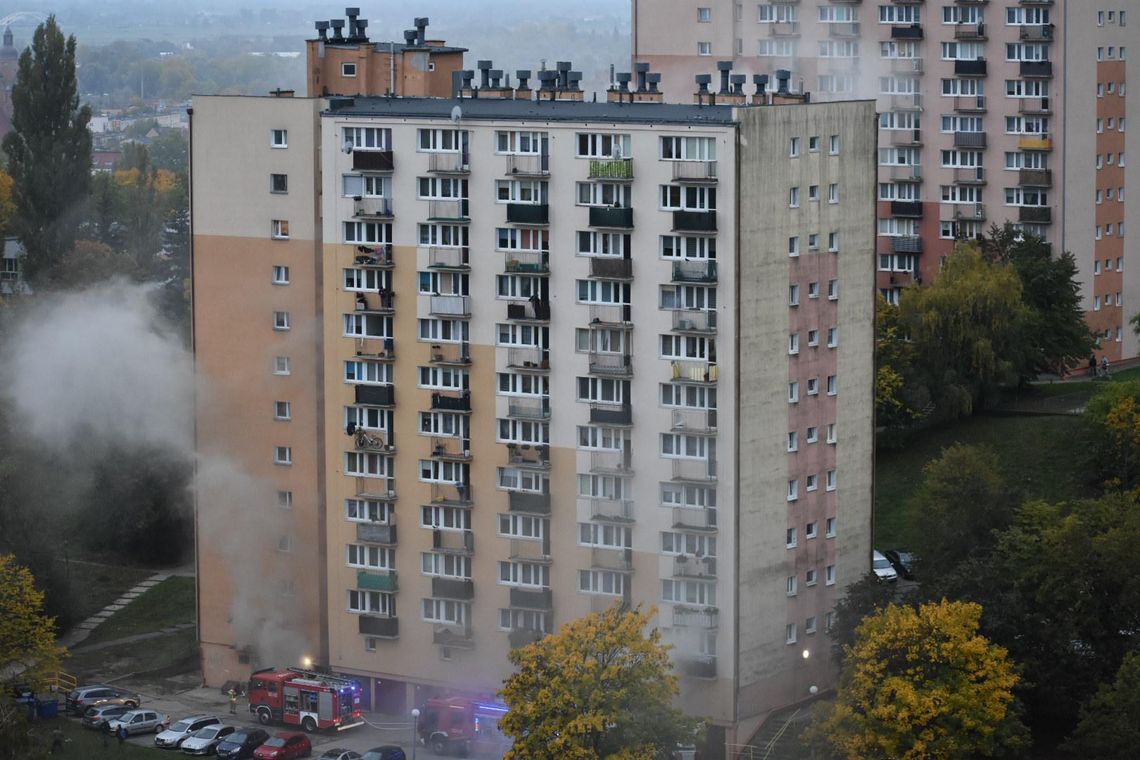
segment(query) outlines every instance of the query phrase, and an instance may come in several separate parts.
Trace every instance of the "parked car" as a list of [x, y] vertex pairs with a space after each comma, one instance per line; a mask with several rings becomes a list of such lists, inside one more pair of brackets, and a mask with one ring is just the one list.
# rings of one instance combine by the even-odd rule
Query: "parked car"
[[307, 757], [311, 755], [312, 747], [308, 736], [302, 733], [279, 733], [271, 737], [254, 751], [253, 757], [257, 760], [291, 760], [295, 758]]
[[894, 582], [898, 580], [898, 575], [888, 559], [878, 550], [873, 550], [872, 570], [880, 581]]
[[194, 732], [211, 725], [220, 724], [221, 720], [215, 716], [205, 715], [195, 715], [183, 719], [171, 725], [165, 730], [155, 736], [155, 743], [157, 747], [173, 749], [178, 748]]
[[153, 710], [143, 709], [135, 709], [127, 712], [117, 718], [110, 721], [109, 727], [112, 732], [118, 732], [120, 728], [125, 726], [129, 735], [144, 733], [152, 731], [156, 733], [163, 731], [168, 721], [168, 716]]
[[66, 709], [76, 715], [83, 715], [87, 708], [99, 704], [119, 704], [124, 705], [131, 709], [136, 708], [142, 703], [139, 695], [125, 690], [100, 684], [79, 687], [68, 693], [65, 699]]
[[404, 751], [400, 746], [394, 745], [386, 745], [373, 748], [368, 751], [362, 756], [362, 760], [406, 760], [406, 755]]
[[888, 550], [883, 553], [888, 560], [899, 575], [904, 578], [910, 580], [914, 580], [914, 570], [918, 558], [912, 553], [906, 550]]
[[80, 724], [86, 728], [100, 730], [103, 728], [105, 723], [120, 717], [130, 710], [125, 705], [101, 705], [90, 707], [86, 710]]
[[181, 751], [186, 754], [193, 755], [208, 755], [214, 753], [217, 745], [227, 737], [235, 732], [237, 727], [220, 724], [212, 724], [196, 731], [185, 739], [181, 745]]
[[333, 748], [325, 751], [318, 760], [361, 760], [362, 755], [358, 752], [341, 748]]
[[269, 738], [268, 732], [260, 728], [240, 728], [217, 745], [216, 751], [217, 757], [223, 760], [246, 760], [253, 757], [254, 750]]

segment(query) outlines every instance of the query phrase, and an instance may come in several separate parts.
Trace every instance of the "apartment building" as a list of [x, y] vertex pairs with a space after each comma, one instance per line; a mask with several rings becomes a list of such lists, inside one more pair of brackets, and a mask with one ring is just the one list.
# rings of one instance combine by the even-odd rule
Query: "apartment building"
[[[833, 682], [828, 628], [838, 595], [869, 568], [873, 437], [874, 105], [870, 102], [763, 104], [673, 105], [662, 103], [653, 72], [625, 75], [604, 102], [585, 102], [568, 63], [505, 86], [488, 63], [478, 84], [473, 70], [460, 72], [462, 97], [195, 97], [192, 124], [195, 349], [200, 375], [198, 448], [223, 451], [258, 484], [235, 496], [223, 480], [199, 479], [199, 536], [269, 533], [238, 544], [199, 540], [200, 627], [205, 680], [212, 685], [293, 654], [360, 678], [374, 709], [402, 713], [434, 693], [492, 694], [510, 672], [507, 653], [575, 618], [617, 602], [653, 605], [682, 680], [682, 707], [713, 720], [719, 742], [745, 741], [762, 716]], [[260, 567], [275, 583], [247, 582]], [[237, 624], [252, 617], [262, 622], [252, 632]]]
[[[1127, 169], [1107, 163], [1124, 151], [1125, 131], [1105, 127], [1111, 117], [1118, 126], [1125, 109], [1124, 95], [1106, 89], [1125, 80], [1128, 10], [1137, 11], [1135, 0], [1093, 4], [1048, 0], [961, 0], [924, 3], [919, 0], [882, 0], [873, 4], [844, 0], [808, 4], [793, 0], [753, 3], [706, 0], [633, 0], [633, 57], [662, 72], [664, 91], [683, 98], [695, 75], [713, 71], [719, 61], [744, 75], [788, 70], [794, 87], [810, 89], [815, 100], [875, 97], [879, 110], [877, 288], [888, 301], [897, 301], [902, 287], [932, 276], [957, 239], [969, 239], [1006, 220], [1080, 258], [1089, 322], [1102, 339], [1098, 352], [1116, 359], [1138, 354], [1127, 321], [1140, 308], [1116, 266], [1127, 262], [1128, 239], [1118, 234], [1124, 206], [1118, 195]], [[1097, 201], [1091, 169], [1097, 156], [1102, 160], [1095, 176], [1103, 198], [1112, 184], [1116, 206]], [[1094, 98], [1099, 83], [1107, 91]], [[1106, 258], [1115, 268], [1106, 275]]]

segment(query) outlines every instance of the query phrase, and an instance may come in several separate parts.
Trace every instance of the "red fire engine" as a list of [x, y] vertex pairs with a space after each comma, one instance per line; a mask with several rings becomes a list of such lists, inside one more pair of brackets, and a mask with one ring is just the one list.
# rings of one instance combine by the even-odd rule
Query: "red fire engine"
[[263, 725], [276, 722], [299, 726], [307, 732], [331, 728], [342, 730], [362, 724], [361, 689], [356, 682], [346, 678], [295, 668], [280, 670], [269, 668], [253, 672], [248, 688], [249, 708]]
[[489, 740], [493, 742], [506, 741], [498, 728], [498, 722], [507, 711], [506, 705], [498, 702], [460, 697], [440, 697], [427, 700], [421, 709], [418, 725], [420, 738], [437, 756], [455, 752], [464, 756], [468, 754], [473, 743], [479, 740]]

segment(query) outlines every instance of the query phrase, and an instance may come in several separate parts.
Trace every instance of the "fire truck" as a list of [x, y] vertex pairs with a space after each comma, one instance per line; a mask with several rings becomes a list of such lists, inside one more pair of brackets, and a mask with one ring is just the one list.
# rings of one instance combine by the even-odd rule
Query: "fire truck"
[[263, 725], [275, 722], [298, 726], [307, 732], [334, 728], [339, 731], [362, 724], [361, 688], [355, 681], [334, 675], [295, 668], [280, 670], [269, 668], [253, 672], [248, 687], [249, 709]]
[[506, 705], [498, 702], [462, 697], [440, 697], [427, 700], [421, 709], [421, 714], [418, 719], [419, 739], [437, 755], [453, 753], [467, 756], [474, 742], [481, 741], [500, 743], [506, 741], [498, 728], [498, 722], [507, 711]]

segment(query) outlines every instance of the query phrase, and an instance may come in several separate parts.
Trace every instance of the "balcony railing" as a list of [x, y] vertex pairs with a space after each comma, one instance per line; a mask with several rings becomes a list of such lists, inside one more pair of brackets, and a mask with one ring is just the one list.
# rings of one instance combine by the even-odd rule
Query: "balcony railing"
[[450, 626], [436, 624], [433, 629], [433, 644], [450, 649], [474, 649], [474, 639], [473, 630], [462, 625]]
[[919, 58], [892, 58], [890, 61], [890, 69], [892, 73], [903, 74], [921, 73], [923, 70], [923, 59]]
[[712, 333], [717, 331], [717, 311], [688, 309], [673, 311], [673, 330], [679, 332]]
[[672, 572], [674, 577], [697, 578], [715, 578], [717, 574], [716, 557], [699, 557], [683, 555], [675, 558]]
[[983, 77], [987, 75], [987, 63], [984, 58], [969, 60], [954, 60], [954, 72], [956, 76], [975, 77]]
[[800, 33], [799, 21], [777, 21], [769, 24], [769, 36], [777, 38], [782, 37], [798, 37]]
[[378, 293], [369, 293], [357, 292], [355, 296], [355, 310], [359, 312], [368, 311], [382, 313], [391, 313], [394, 309], [394, 293], [387, 289], [383, 289]]
[[685, 182], [712, 183], [717, 181], [717, 164], [716, 160], [710, 161], [679, 160], [672, 163], [673, 182]]
[[1025, 223], [1040, 223], [1042, 224], [1051, 223], [1052, 219], [1050, 207], [1043, 207], [1021, 206], [1018, 210], [1018, 221]]
[[632, 364], [632, 356], [625, 354], [597, 352], [590, 352], [588, 370], [592, 374], [611, 376], [628, 377], [632, 376], [633, 371]]
[[446, 553], [469, 554], [474, 552], [474, 532], [470, 530], [445, 530], [437, 528], [432, 531], [433, 536], [432, 543], [433, 549]]
[[389, 150], [367, 150], [355, 149], [352, 153], [352, 165], [354, 171], [365, 171], [392, 172], [394, 168], [393, 152]]
[[465, 222], [470, 220], [469, 211], [469, 201], [465, 199], [430, 200], [428, 204], [429, 208], [428, 220], [437, 221], [450, 221]]
[[597, 304], [591, 304], [589, 308], [590, 324], [599, 324], [626, 325], [632, 323], [632, 305], [624, 304], [605, 305]]
[[696, 361], [678, 361], [671, 361], [671, 380], [682, 382], [716, 383], [718, 378], [718, 365], [711, 363]]
[[398, 590], [397, 574], [394, 570], [383, 573], [378, 573], [361, 570], [357, 572], [356, 587], [362, 589], [388, 591], [392, 592]]
[[984, 167], [962, 167], [954, 169], [954, 182], [961, 184], [984, 184], [986, 181]]
[[984, 204], [979, 203], [954, 204], [953, 209], [954, 221], [972, 220], [976, 221], [985, 220], [986, 213]]
[[383, 385], [355, 384], [354, 389], [354, 399], [356, 404], [375, 406], [391, 406], [395, 404], [393, 385]]
[[1049, 78], [1053, 76], [1052, 61], [1021, 61], [1019, 67], [1019, 72], [1022, 77], [1040, 77]]
[[550, 538], [547, 536], [540, 540], [522, 539], [515, 538], [510, 540], [510, 557], [514, 559], [533, 560], [549, 562], [551, 558]]
[[860, 26], [859, 22], [836, 22], [827, 24], [830, 37], [842, 39], [857, 37], [860, 35]]
[[542, 640], [547, 634], [541, 631], [525, 628], [512, 628], [508, 634], [508, 638], [511, 648], [515, 649], [523, 647], [535, 642]]
[[715, 531], [717, 527], [717, 513], [715, 508], [701, 508], [673, 507], [673, 526], [677, 528], [690, 528]]
[[399, 634], [398, 618], [367, 615], [358, 616], [359, 634], [381, 638], [398, 638]]
[[717, 477], [717, 463], [715, 459], [700, 460], [696, 459], [672, 459], [673, 479], [679, 481], [693, 481], [702, 482], [715, 481]]
[[537, 347], [513, 347], [508, 349], [507, 366], [515, 369], [550, 370], [549, 350]]
[[437, 247], [428, 247], [428, 268], [466, 270], [470, 268], [469, 255], [469, 248]]
[[548, 589], [539, 589], [531, 590], [515, 587], [511, 587], [510, 592], [510, 607], [538, 610], [552, 610], [552, 591]]
[[608, 160], [593, 159], [589, 160], [588, 179], [621, 180], [633, 180], [634, 176], [632, 158], [620, 158]]
[[1045, 169], [1020, 169], [1018, 176], [1018, 183], [1023, 186], [1048, 187], [1052, 187], [1052, 171]]
[[355, 480], [355, 495], [359, 498], [371, 499], [388, 502], [394, 502], [397, 498], [397, 494], [395, 482], [395, 478], [377, 478], [358, 476]]
[[1023, 41], [1051, 41], [1054, 37], [1054, 25], [1049, 24], [1047, 25], [1031, 25], [1021, 26], [1019, 30], [1019, 39]]
[[471, 364], [470, 343], [459, 343], [435, 344], [431, 345], [431, 363], [441, 365], [467, 366]]
[[472, 460], [469, 440], [450, 437], [432, 437], [431, 442], [431, 456], [437, 459], [463, 462]]
[[512, 466], [529, 469], [548, 470], [551, 465], [549, 457], [550, 453], [548, 445], [542, 444], [533, 445], [529, 444], [513, 444], [507, 444], [508, 456], [508, 463]]
[[954, 38], [957, 40], [984, 40], [987, 38], [986, 31], [986, 26], [984, 23], [970, 24], [961, 23], [954, 26]]
[[466, 483], [447, 484], [443, 483], [432, 483], [431, 488], [432, 503], [453, 506], [470, 506], [473, 500], [471, 485]]
[[512, 224], [540, 226], [549, 224], [549, 204], [515, 203], [508, 203], [507, 208], [507, 222]]
[[954, 97], [954, 110], [958, 112], [967, 113], [977, 113], [986, 111], [986, 99], [984, 95], [965, 95]]
[[622, 572], [629, 572], [633, 570], [633, 553], [631, 549], [613, 549], [596, 547], [591, 550], [591, 566], [596, 569], [611, 570]]
[[431, 398], [432, 409], [439, 410], [470, 411], [471, 407], [470, 393], [465, 391], [461, 395], [457, 396], [448, 395], [441, 392], [433, 392]]
[[717, 670], [716, 657], [709, 655], [683, 659], [677, 663], [679, 671], [684, 675], [696, 678], [709, 679], [715, 679], [717, 676]]
[[624, 258], [592, 256], [590, 260], [590, 276], [605, 279], [620, 279], [625, 280], [632, 279], [632, 260]]
[[634, 502], [630, 500], [621, 500], [598, 498], [586, 499], [591, 519], [621, 522], [629, 522], [634, 520]]
[[543, 252], [527, 252], [509, 251], [504, 254], [505, 258], [504, 263], [505, 271], [509, 273], [535, 273], [544, 274], [549, 273], [549, 253]]
[[1018, 145], [1020, 150], [1043, 151], [1051, 151], [1053, 148], [1053, 142], [1049, 134], [1037, 134], [1033, 135], [1024, 135], [1019, 138]]
[[896, 201], [891, 201], [891, 215], [897, 217], [920, 218], [923, 216], [923, 204], [919, 201]]
[[986, 132], [963, 132], [959, 131], [954, 133], [954, 147], [981, 148], [986, 147]]
[[1029, 98], [1020, 98], [1018, 104], [1018, 110], [1020, 114], [1043, 115], [1052, 113], [1051, 105], [1051, 101], [1049, 97], [1031, 97]]
[[465, 152], [454, 151], [456, 152], [435, 152], [429, 153], [429, 172], [445, 174], [465, 174], [470, 172], [469, 155]]
[[921, 93], [897, 93], [889, 96], [890, 109], [894, 110], [921, 110], [923, 102]]
[[716, 431], [717, 425], [717, 413], [716, 409], [704, 410], [692, 410], [674, 409], [671, 413], [671, 431], [689, 431], [697, 433], [712, 433]]
[[391, 433], [383, 430], [369, 430], [351, 423], [348, 427], [357, 451], [394, 452], [396, 447], [390, 444]]
[[590, 474], [608, 474], [627, 475], [632, 473], [632, 453], [629, 449], [616, 451], [590, 451]]
[[547, 321], [551, 319], [550, 301], [536, 298], [526, 302], [511, 302], [507, 304], [507, 319], [513, 320], [536, 321]]
[[388, 198], [368, 198], [354, 197], [354, 217], [365, 219], [390, 219], [394, 216], [392, 199]]
[[518, 399], [512, 397], [508, 406], [508, 417], [515, 419], [521, 419], [542, 420], [550, 418], [551, 409], [548, 398], [533, 401]]
[[429, 313], [434, 316], [469, 317], [470, 313], [469, 297], [461, 295], [430, 295]]
[[390, 269], [394, 264], [393, 252], [391, 244], [382, 244], [375, 246], [369, 246], [359, 245], [355, 248], [357, 252], [354, 258], [354, 263], [358, 266]]
[[551, 514], [551, 497], [549, 493], [535, 493], [512, 491], [508, 494], [509, 511], [536, 514]]
[[718, 609], [714, 607], [692, 607], [681, 605], [673, 605], [672, 621], [673, 627], [691, 627], [713, 629], [718, 628], [719, 618]]
[[540, 153], [542, 154], [514, 154], [506, 156], [506, 174], [512, 176], [520, 176], [541, 177], [548, 176], [550, 172], [550, 154]]
[[466, 601], [474, 598], [474, 585], [472, 580], [437, 577], [433, 577], [431, 581], [431, 596], [437, 598]]
[[589, 225], [593, 227], [623, 229], [630, 229], [634, 228], [633, 219], [633, 209], [631, 208], [593, 206], [589, 208]]
[[677, 210], [673, 212], [673, 222], [672, 226], [674, 231], [715, 233], [717, 229], [716, 210], [698, 211]]
[[888, 131], [890, 145], [921, 145], [922, 141], [921, 129], [895, 129]]
[[913, 24], [909, 26], [891, 26], [891, 39], [917, 40], [923, 39], [924, 35], [923, 28], [920, 24]]
[[674, 262], [672, 270], [672, 282], [711, 283], [717, 282], [718, 276], [716, 260], [686, 260]]
[[356, 537], [358, 541], [386, 545], [397, 545], [397, 534], [396, 525], [392, 524], [376, 523], [356, 523]]
[[911, 181], [920, 181], [922, 176], [921, 166], [916, 164], [914, 165], [893, 165], [888, 167], [888, 176], [893, 181], [900, 181], [904, 182]]
[[590, 407], [589, 422], [598, 424], [627, 425], [632, 425], [632, 407], [628, 404], [614, 404], [593, 403]]
[[891, 238], [892, 250], [896, 253], [922, 253], [922, 241], [921, 237], [915, 236], [896, 236]]

